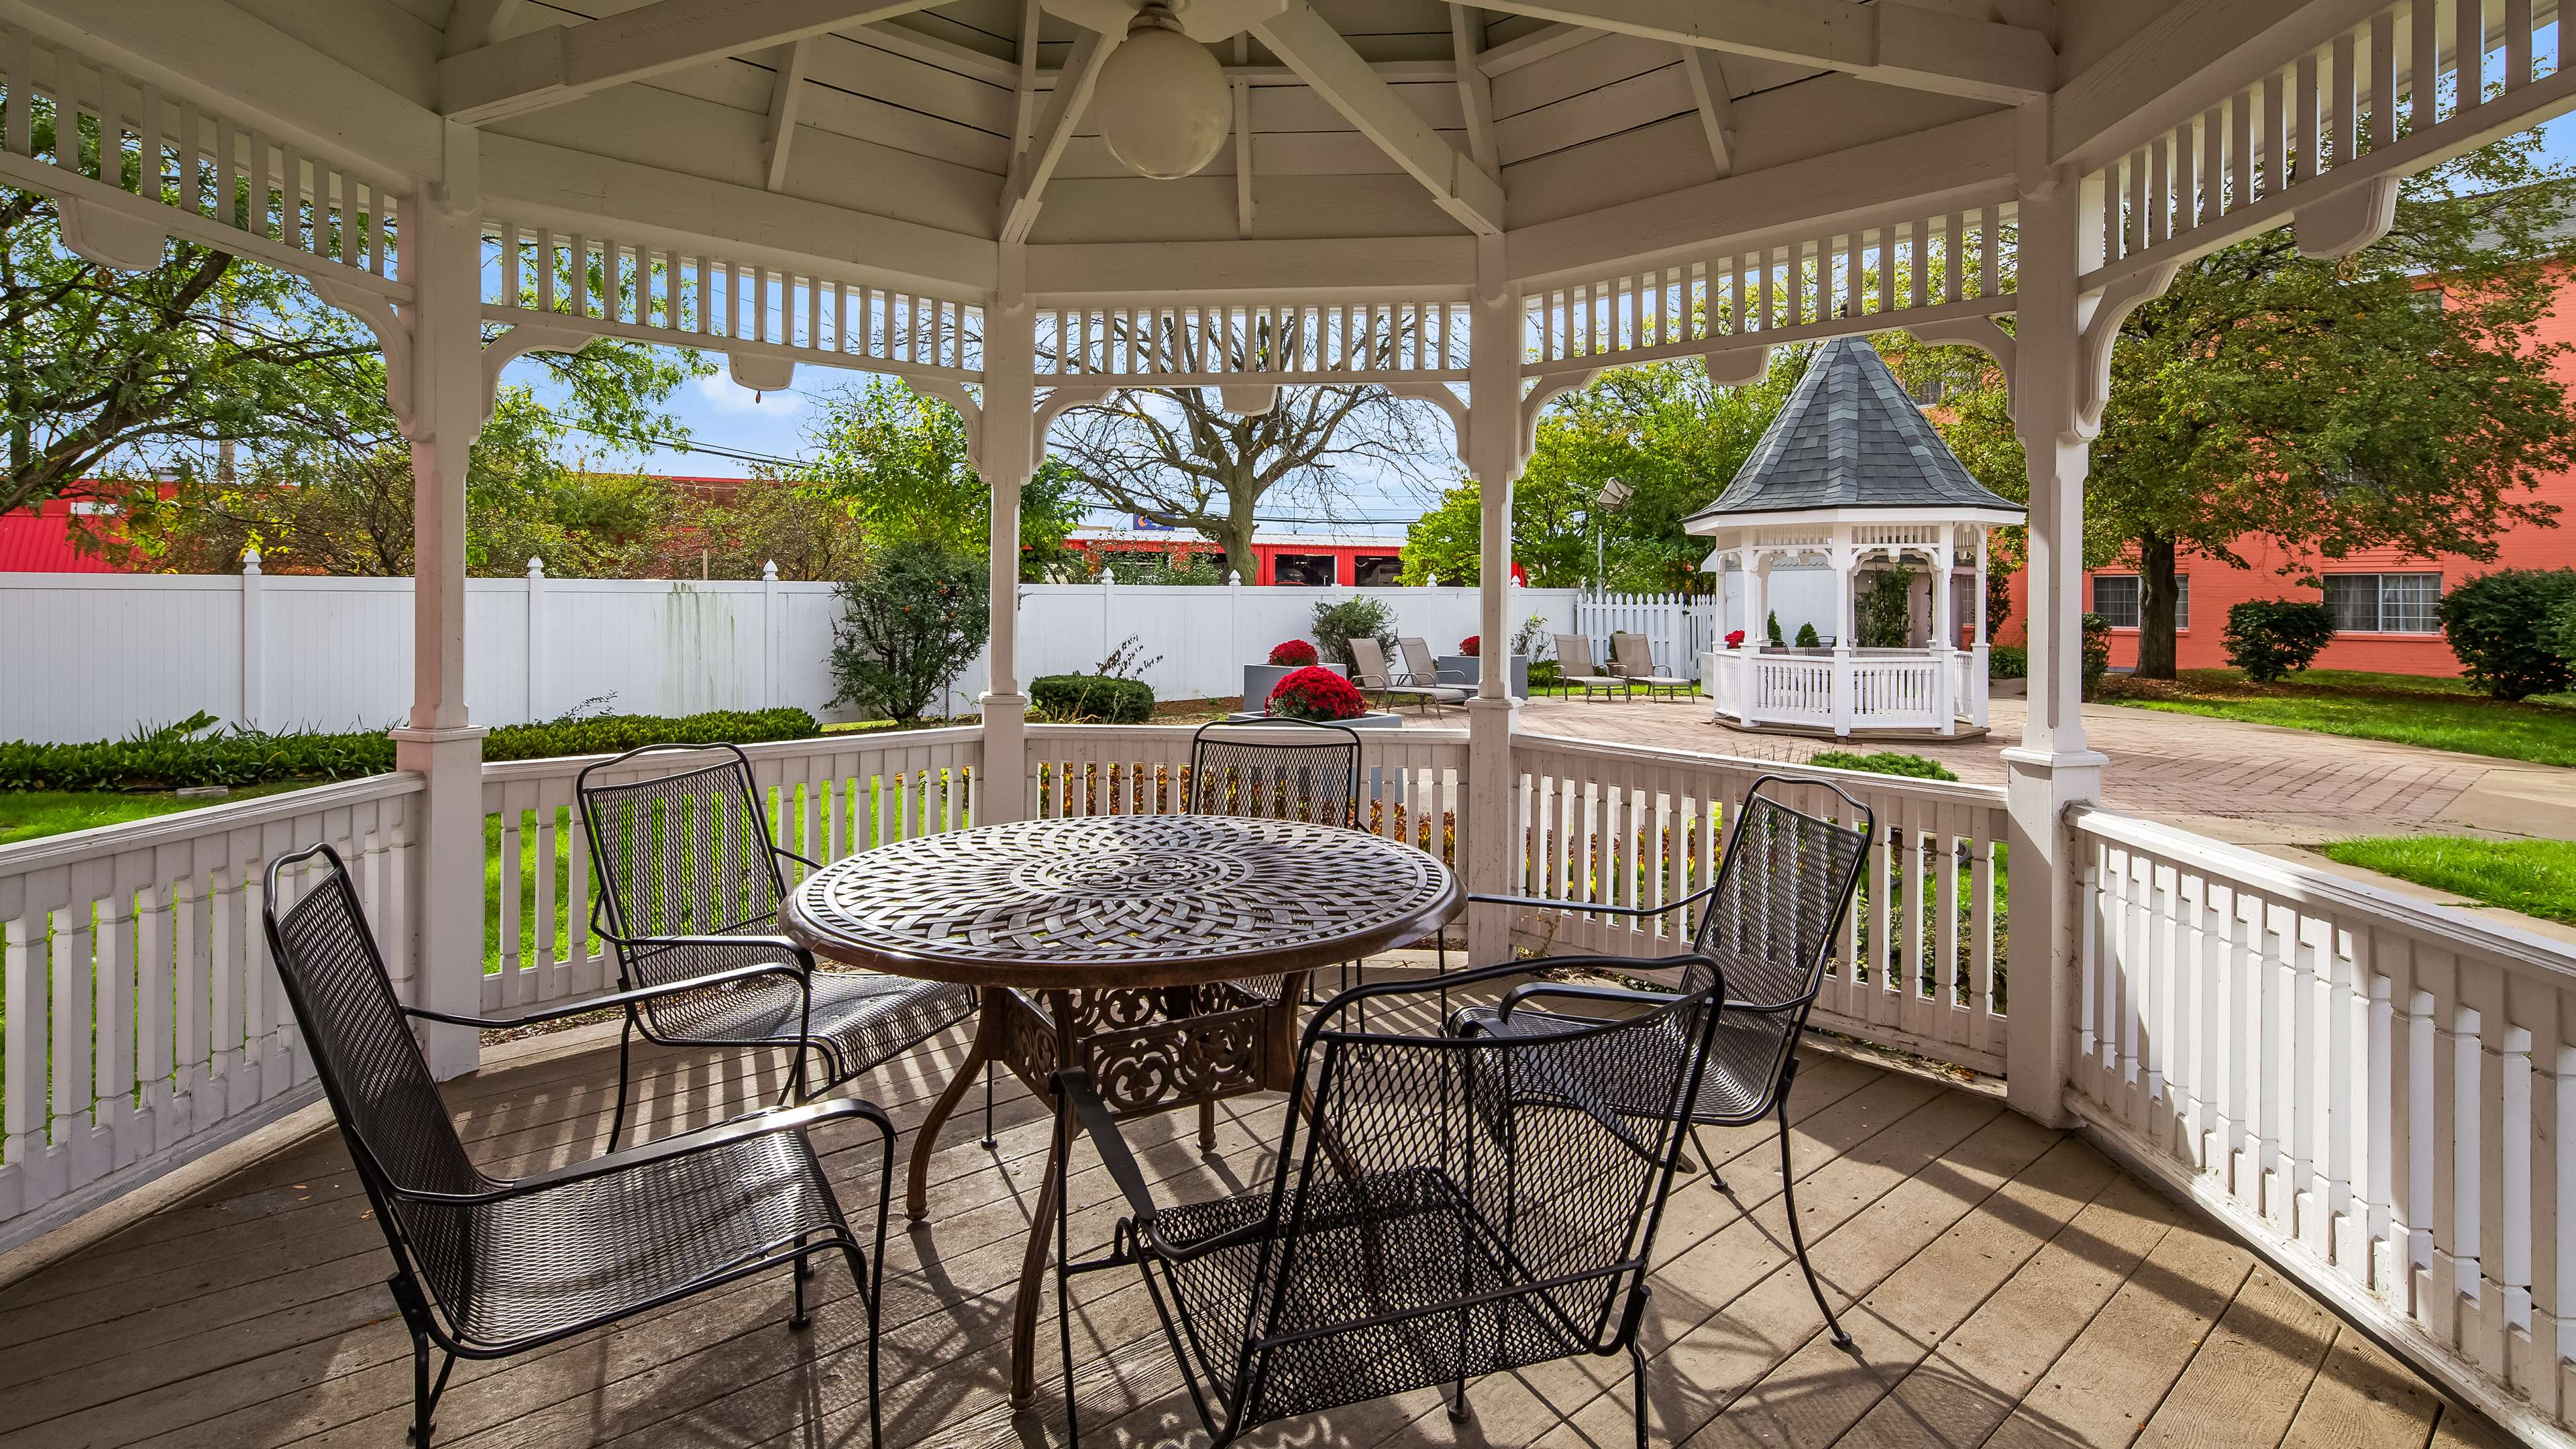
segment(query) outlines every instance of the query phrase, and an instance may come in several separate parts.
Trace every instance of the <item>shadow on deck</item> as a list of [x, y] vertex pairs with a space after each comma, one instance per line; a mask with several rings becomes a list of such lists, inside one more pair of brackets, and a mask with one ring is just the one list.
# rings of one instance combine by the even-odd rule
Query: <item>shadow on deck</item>
[[[2503, 1443], [2294, 1286], [2076, 1138], [2035, 1127], [1986, 1096], [1812, 1051], [1795, 1098], [1794, 1158], [1806, 1234], [1859, 1346], [1856, 1359], [1830, 1346], [1789, 1254], [1774, 1140], [1761, 1127], [1707, 1134], [1730, 1191], [1683, 1179], [1663, 1224], [1648, 1341], [1658, 1444], [2049, 1445], [2167, 1442], [2360, 1446]], [[0, 1289], [0, 1446], [403, 1445], [409, 1411], [408, 1341], [386, 1290], [386, 1249], [337, 1135], [326, 1127]], [[837, 1262], [825, 1264], [810, 1332], [788, 1330], [788, 1281], [770, 1274], [511, 1361], [460, 1364], [438, 1415], [441, 1446], [867, 1444], [864, 1312]], [[929, 1223], [890, 1240], [884, 1369], [888, 1445], [1034, 1446], [1062, 1441], [1063, 1415], [1050, 1330], [1038, 1404], [1015, 1419], [1005, 1402], [1011, 1291], [1048, 1140], [1042, 1109], [1005, 1079], [992, 1151], [978, 1145], [972, 1098], [936, 1158]], [[1271, 1426], [1248, 1442], [1316, 1449], [1425, 1444], [1624, 1446], [1630, 1437], [1625, 1357], [1552, 1364], [1475, 1383], [1469, 1422], [1452, 1426], [1432, 1392]], [[514, 1059], [448, 1085], [463, 1134], [488, 1171], [511, 1175], [590, 1155], [602, 1145], [616, 1059], [596, 1031], [513, 1046]], [[1087, 1443], [1204, 1444], [1143, 1290], [1132, 1275], [1101, 1274], [1077, 1282], [1076, 1349]], [[1267, 1181], [1280, 1099], [1227, 1103], [1214, 1160], [1198, 1155], [1191, 1112], [1130, 1124], [1157, 1195], [1175, 1202]], [[777, 1091], [777, 1060], [669, 1051], [645, 1059], [651, 1135], [731, 1115]], [[955, 1033], [874, 1074], [858, 1087], [910, 1132], [964, 1047]], [[1078, 1249], [1106, 1241], [1117, 1195], [1085, 1149], [1074, 1156], [1072, 1237]], [[817, 1134], [853, 1216], [876, 1201], [875, 1165], [858, 1132]]]

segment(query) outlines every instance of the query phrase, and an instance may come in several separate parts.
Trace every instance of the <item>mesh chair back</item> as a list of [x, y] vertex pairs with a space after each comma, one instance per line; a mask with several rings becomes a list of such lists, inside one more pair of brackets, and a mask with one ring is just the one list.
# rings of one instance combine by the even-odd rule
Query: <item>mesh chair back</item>
[[1592, 642], [1585, 634], [1554, 634], [1555, 648], [1561, 672], [1569, 676], [1595, 676], [1596, 666]]
[[1364, 688], [1382, 689], [1392, 684], [1391, 672], [1383, 651], [1376, 639], [1357, 635], [1347, 641], [1352, 657], [1352, 682]]
[[1613, 635], [1614, 666], [1618, 673], [1633, 678], [1642, 678], [1655, 675], [1656, 671], [1652, 657], [1651, 642], [1644, 634], [1620, 632]]
[[[627, 940], [771, 932], [787, 887], [772, 850], [768, 824], [748, 759], [736, 746], [650, 746], [585, 768], [576, 789], [591, 845], [609, 930]], [[646, 947], [620, 952], [632, 985], [655, 985], [686, 977], [697, 969], [683, 952], [658, 952]], [[622, 774], [638, 761], [657, 754], [690, 764], [630, 781], [594, 783], [594, 776]]]
[[[1371, 1034], [1357, 1012], [1364, 995], [1399, 986], [1342, 994], [1311, 1024], [1301, 1078], [1314, 1084], [1311, 1125], [1300, 1145], [1290, 1124], [1270, 1205], [1288, 1230], [1260, 1266], [1233, 1423], [1239, 1427], [1583, 1353], [1613, 1352], [1634, 1325], [1629, 1313], [1671, 1177], [1681, 1108], [1695, 1090], [1716, 1013], [1705, 991], [1632, 1018], [1532, 1037]], [[1621, 1102], [1641, 1078], [1666, 1084], [1655, 1101]]]
[[[398, 1259], [408, 1240], [444, 1301], [453, 1290], [466, 1253], [462, 1219], [452, 1212], [406, 1207], [393, 1194], [398, 1191], [470, 1195], [494, 1184], [473, 1166], [450, 1119], [430, 1070], [392, 991], [379, 950], [338, 853], [326, 844], [280, 858], [270, 865], [264, 885], [264, 924], [272, 956], [317, 1073]], [[301, 898], [281, 911], [283, 875], [318, 859], [322, 862]]]
[[1186, 812], [1191, 814], [1300, 820], [1339, 826], [1356, 826], [1359, 788], [1360, 741], [1356, 731], [1346, 726], [1287, 719], [1260, 722], [1219, 722], [1201, 726], [1193, 736]]
[[1408, 673], [1416, 684], [1433, 685], [1441, 683], [1436, 659], [1425, 640], [1417, 637], [1399, 637], [1398, 645]]

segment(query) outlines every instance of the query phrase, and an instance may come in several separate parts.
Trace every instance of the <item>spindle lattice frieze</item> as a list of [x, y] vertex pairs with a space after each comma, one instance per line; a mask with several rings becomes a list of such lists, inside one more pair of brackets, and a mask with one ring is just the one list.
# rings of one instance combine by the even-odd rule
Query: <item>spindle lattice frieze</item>
[[401, 222], [411, 199], [387, 182], [250, 125], [19, 29], [0, 26], [0, 179], [61, 197], [67, 246], [125, 271], [157, 266], [163, 237], [180, 236], [306, 275], [358, 285], [398, 299], [409, 295], [400, 263]]
[[1468, 307], [1462, 302], [1415, 300], [1340, 303], [1067, 305], [1039, 310], [1036, 320], [1037, 373], [1046, 381], [1086, 378], [1177, 385], [1216, 385], [1243, 380], [1270, 382], [1464, 381], [1467, 377]]

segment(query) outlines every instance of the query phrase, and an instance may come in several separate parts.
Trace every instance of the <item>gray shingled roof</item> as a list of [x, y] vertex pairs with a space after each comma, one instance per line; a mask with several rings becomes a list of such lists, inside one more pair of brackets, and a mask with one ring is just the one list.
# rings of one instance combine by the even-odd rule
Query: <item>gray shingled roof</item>
[[1827, 341], [1817, 350], [1796, 389], [1725, 491], [1693, 521], [1728, 515], [1842, 508], [1947, 506], [2022, 511], [2022, 507], [1986, 489], [1961, 464], [1867, 341], [1846, 336]]

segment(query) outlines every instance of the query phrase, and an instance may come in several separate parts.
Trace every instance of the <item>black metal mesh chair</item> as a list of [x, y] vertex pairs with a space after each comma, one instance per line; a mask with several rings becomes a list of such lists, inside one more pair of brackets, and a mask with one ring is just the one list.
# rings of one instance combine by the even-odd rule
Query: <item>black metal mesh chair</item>
[[[892, 1179], [895, 1134], [883, 1111], [858, 1099], [759, 1112], [634, 1148], [510, 1180], [486, 1176], [465, 1151], [407, 1018], [481, 1027], [515, 1025], [683, 994], [752, 993], [792, 973], [777, 964], [754, 965], [497, 1022], [402, 1006], [393, 993], [375, 940], [337, 852], [323, 844], [273, 861], [265, 878], [265, 932], [289, 1002], [396, 1265], [389, 1285], [412, 1339], [415, 1400], [413, 1443], [427, 1449], [436, 1405], [457, 1358], [492, 1359], [519, 1353], [777, 1266], [794, 1265], [794, 1328], [806, 1327], [805, 1284], [815, 1255], [842, 1253], [868, 1309], [871, 1440], [876, 1443], [877, 1342], [887, 1207], [881, 1190], [872, 1248], [855, 1237], [805, 1133], [815, 1125], [856, 1118], [873, 1124], [882, 1142], [880, 1185]], [[292, 871], [305, 887], [290, 908], [282, 884]], [[428, 1365], [433, 1344], [445, 1356], [433, 1382]]]
[[[622, 988], [655, 987], [749, 964], [786, 968], [753, 985], [719, 993], [659, 993], [639, 997], [627, 1009], [611, 1147], [623, 1130], [631, 1038], [684, 1046], [784, 1046], [795, 1050], [787, 1090], [812, 1095], [861, 1074], [968, 1018], [976, 1006], [972, 987], [873, 973], [819, 971], [810, 952], [778, 933], [777, 910], [787, 891], [780, 858], [818, 864], [775, 845], [748, 758], [735, 746], [655, 745], [591, 765], [578, 776], [577, 794], [599, 884], [592, 928], [616, 950]], [[657, 755], [715, 760], [619, 783], [593, 783], [594, 775], [629, 773], [638, 760]], [[808, 1077], [808, 1057], [820, 1060], [822, 1081]]]
[[[1688, 1115], [1695, 1145], [1698, 1125], [1737, 1126], [1776, 1114], [1786, 1202], [1795, 1254], [1837, 1345], [1851, 1344], [1816, 1280], [1799, 1225], [1789, 1160], [1787, 1100], [1797, 1072], [1796, 1044], [1822, 983], [1832, 941], [1851, 904], [1876, 827], [1870, 808], [1824, 780], [1766, 776], [1756, 781], [1735, 813], [1716, 877], [1707, 887], [1658, 907], [1618, 907], [1540, 898], [1471, 894], [1470, 901], [1640, 918], [1698, 906], [1699, 919], [1690, 953], [1673, 957], [1559, 956], [1524, 962], [1526, 968], [1584, 966], [1615, 974], [1678, 968], [1683, 995], [1725, 982], [1724, 1011]], [[1587, 1016], [1472, 1009], [1459, 1013], [1466, 1030], [1524, 1036], [1590, 1027]], [[1791, 788], [1833, 792], [1849, 811], [1840, 821], [1802, 812], [1781, 801], [1775, 792]], [[1621, 1110], [1662, 1098], [1670, 1083], [1648, 1075], [1620, 1083], [1608, 1101]], [[1567, 996], [1633, 1007], [1665, 996], [1606, 987], [1569, 988]], [[1699, 1152], [1718, 1191], [1726, 1188], [1704, 1143]]]
[[[1372, 1032], [1359, 1012], [1372, 999], [1380, 1022], [1433, 999], [1431, 983], [1391, 982], [1338, 994], [1307, 1026], [1295, 1092], [1305, 1111], [1288, 1113], [1269, 1187], [1169, 1210], [1155, 1203], [1107, 1108], [1079, 1070], [1059, 1076], [1059, 1132], [1086, 1131], [1131, 1207], [1106, 1257], [1065, 1263], [1059, 1217], [1059, 1321], [1072, 1429], [1072, 1356], [1065, 1281], [1071, 1274], [1139, 1264], [1202, 1421], [1220, 1446], [1263, 1423], [1438, 1385], [1453, 1387], [1452, 1418], [1464, 1418], [1467, 1379], [1579, 1354], [1630, 1354], [1640, 1443], [1646, 1440], [1644, 1361], [1638, 1345], [1651, 1247], [1678, 1154], [1678, 1136], [1716, 1017], [1714, 986], [1639, 1004], [1630, 1015], [1536, 1035]], [[1534, 981], [1506, 996], [1506, 1013], [1566, 989]], [[1460, 987], [1526, 974], [1509, 963], [1453, 977]], [[1667, 1083], [1660, 1100], [1631, 1101], [1625, 1089], [1650, 1077]]]

